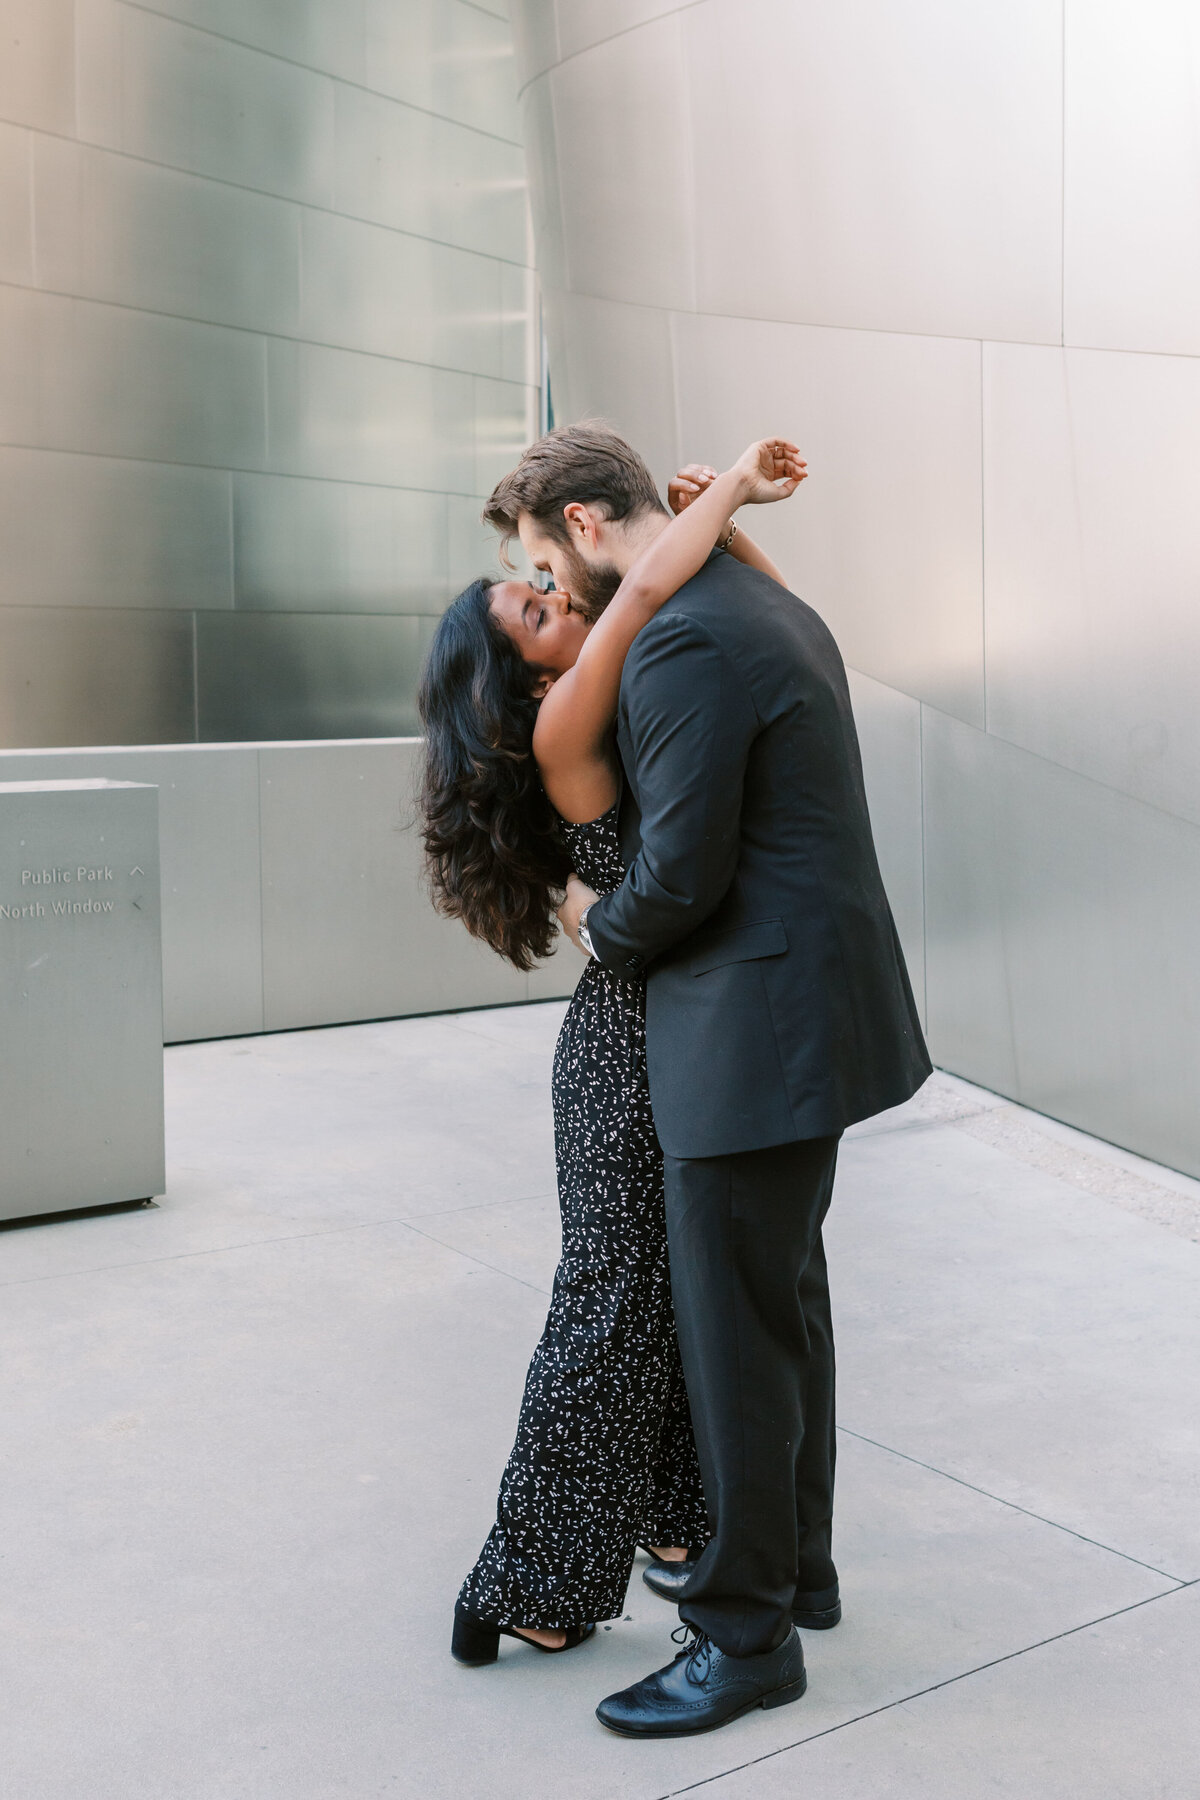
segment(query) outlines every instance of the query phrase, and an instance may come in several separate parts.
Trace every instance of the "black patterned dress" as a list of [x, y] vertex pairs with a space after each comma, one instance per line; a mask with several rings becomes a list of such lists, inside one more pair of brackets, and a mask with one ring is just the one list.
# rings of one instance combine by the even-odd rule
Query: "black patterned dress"
[[[637, 1544], [692, 1546], [707, 1542], [708, 1529], [671, 1304], [664, 1209], [662, 1157], [651, 1113], [645, 1058], [645, 984], [621, 979], [589, 960], [567, 1011], [556, 1049], [552, 1091], [563, 1242], [547, 1322], [528, 1373], [514, 1447], [501, 1483], [495, 1524], [459, 1598], [472, 1615], [499, 1624], [551, 1629], [621, 1616]], [[599, 893], [612, 892], [623, 878], [615, 808], [596, 822], [562, 826], [578, 874]]]

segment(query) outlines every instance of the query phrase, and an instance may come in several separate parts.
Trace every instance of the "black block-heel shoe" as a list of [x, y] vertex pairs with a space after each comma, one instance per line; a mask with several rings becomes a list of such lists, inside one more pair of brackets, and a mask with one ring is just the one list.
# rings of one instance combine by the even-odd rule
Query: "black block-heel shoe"
[[593, 1622], [566, 1628], [566, 1641], [560, 1646], [549, 1646], [524, 1636], [515, 1627], [497, 1625], [476, 1618], [456, 1606], [451, 1647], [452, 1656], [461, 1664], [473, 1667], [484, 1666], [496, 1661], [499, 1653], [499, 1640], [502, 1635], [511, 1637], [533, 1649], [548, 1654], [555, 1654], [576, 1647], [594, 1634], [595, 1626]]

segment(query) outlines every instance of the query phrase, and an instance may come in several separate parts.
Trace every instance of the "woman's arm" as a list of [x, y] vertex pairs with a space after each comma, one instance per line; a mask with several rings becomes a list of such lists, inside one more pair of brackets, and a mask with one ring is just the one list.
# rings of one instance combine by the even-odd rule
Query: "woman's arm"
[[[691, 464], [680, 470], [669, 484], [668, 499], [672, 511], [678, 516], [708, 489], [716, 478], [717, 471], [709, 466]], [[782, 574], [767, 553], [739, 525], [727, 547], [729, 554], [746, 565], [761, 571], [782, 586], [788, 585]], [[731, 518], [722, 526], [717, 542], [726, 539], [734, 522]]]
[[668, 524], [631, 567], [602, 616], [590, 632], [574, 667], [556, 681], [540, 705], [534, 737], [534, 753], [551, 802], [568, 818], [595, 816], [590, 807], [612, 787], [608, 735], [616, 713], [624, 661], [637, 634], [668, 598], [703, 566], [717, 539], [721, 525], [744, 503], [774, 501], [790, 496], [806, 475], [796, 446], [782, 439], [767, 439], [750, 447], [731, 469], [716, 477], [685, 511]]

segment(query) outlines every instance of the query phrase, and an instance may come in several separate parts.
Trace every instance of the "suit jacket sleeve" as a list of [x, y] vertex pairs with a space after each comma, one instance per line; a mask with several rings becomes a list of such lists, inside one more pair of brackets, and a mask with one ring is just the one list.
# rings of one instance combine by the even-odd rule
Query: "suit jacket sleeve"
[[593, 945], [601, 963], [619, 972], [634, 973], [693, 932], [718, 906], [734, 880], [738, 857], [743, 785], [747, 758], [760, 724], [747, 686], [711, 635], [692, 620], [670, 613], [653, 620], [637, 637], [627, 661], [621, 693], [641, 813], [641, 848], [618, 891], [593, 903], [587, 920]]

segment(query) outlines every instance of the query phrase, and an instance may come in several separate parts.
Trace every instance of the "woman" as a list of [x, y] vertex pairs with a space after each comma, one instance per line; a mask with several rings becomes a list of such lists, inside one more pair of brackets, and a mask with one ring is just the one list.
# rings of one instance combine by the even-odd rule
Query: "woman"
[[[520, 1637], [543, 1651], [570, 1649], [592, 1633], [595, 1621], [620, 1615], [638, 1542], [665, 1561], [680, 1560], [708, 1534], [670, 1301], [662, 1178], [645, 1068], [644, 987], [588, 962], [569, 1007], [556, 1051], [553, 1092], [563, 1243], [547, 1324], [529, 1370], [514, 1447], [500, 1487], [496, 1522], [456, 1604], [452, 1653], [473, 1666], [496, 1660], [500, 1634]], [[612, 891], [624, 877], [616, 830], [621, 778], [612, 733], [624, 660], [638, 631], [720, 544], [779, 579], [774, 567], [730, 522], [741, 503], [784, 498], [806, 474], [795, 446], [775, 438], [755, 445], [725, 475], [690, 467], [671, 486], [676, 518], [638, 558], [598, 622], [590, 625], [566, 595], [515, 582], [473, 583], [439, 621], [419, 696], [427, 737], [423, 828], [436, 902], [522, 970], [551, 949], [556, 894], [573, 868], [598, 892]]]

